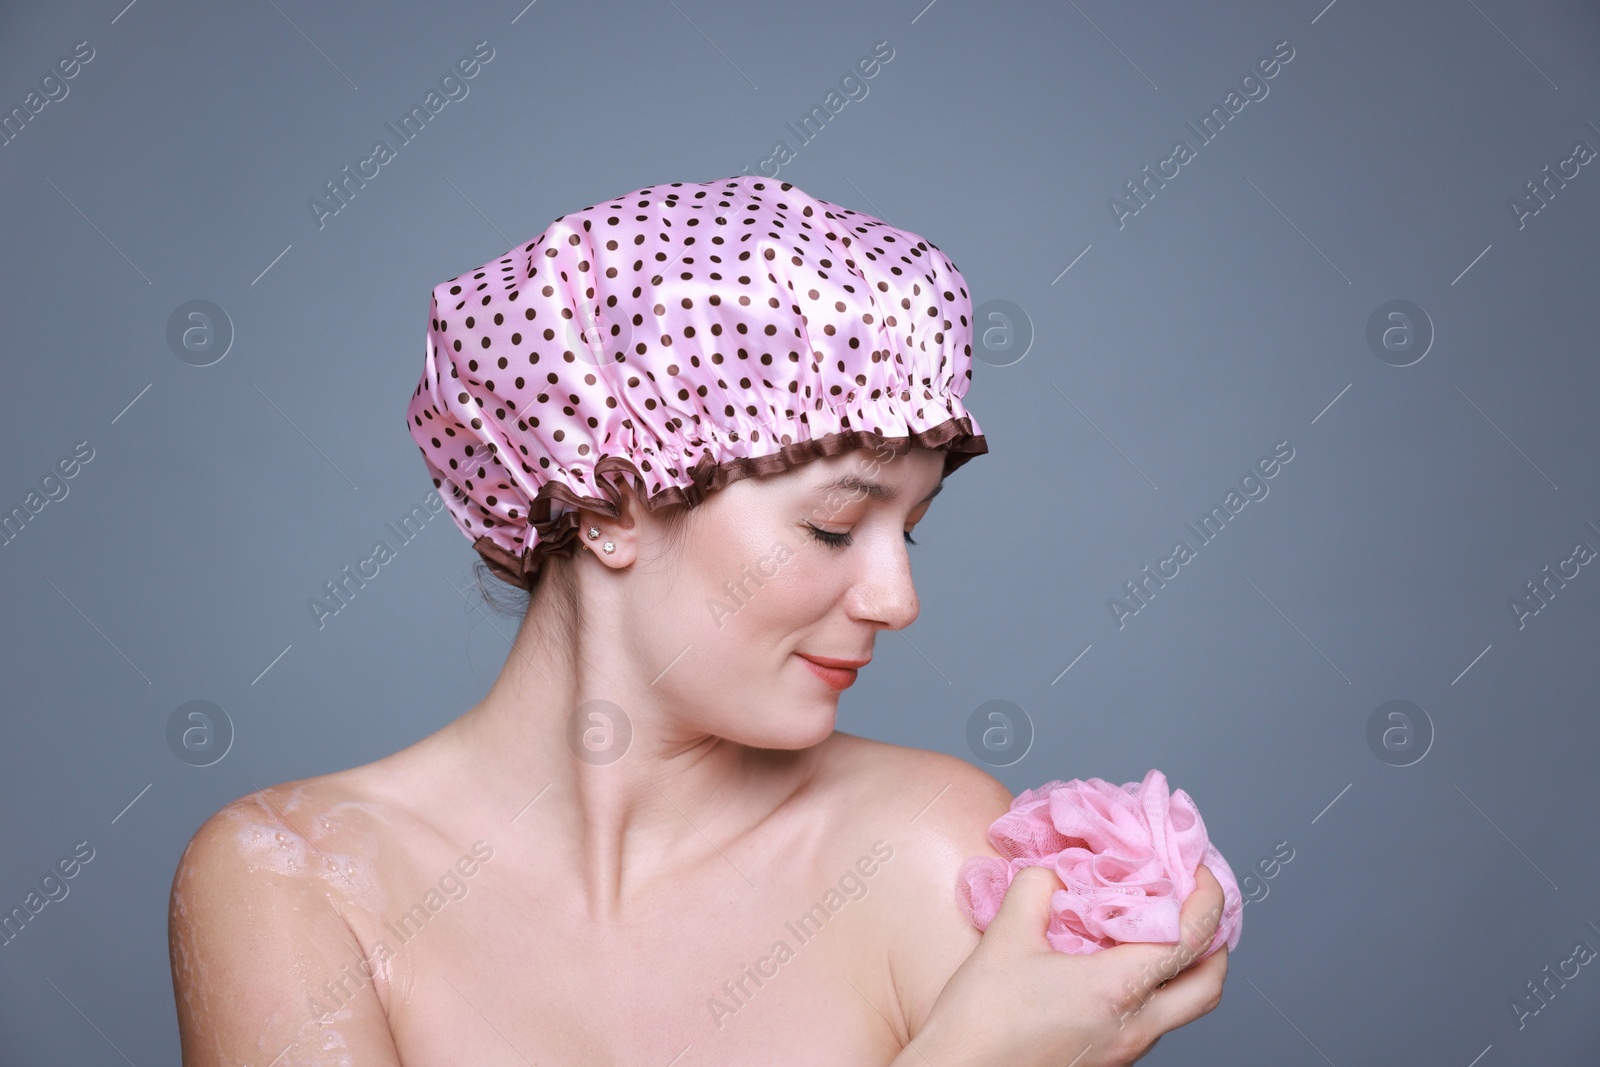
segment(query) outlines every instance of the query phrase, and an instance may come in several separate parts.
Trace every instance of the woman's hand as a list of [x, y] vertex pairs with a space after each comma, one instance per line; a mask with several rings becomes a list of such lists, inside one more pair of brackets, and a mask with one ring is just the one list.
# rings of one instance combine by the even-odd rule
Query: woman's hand
[[1197, 965], [1192, 963], [1214, 938], [1225, 898], [1217, 879], [1202, 863], [1196, 870], [1197, 888], [1184, 902], [1180, 915], [1181, 940], [1176, 943], [1123, 943], [1086, 956], [1055, 952], [1045, 940], [1051, 894], [1064, 886], [1049, 867], [1029, 867], [1018, 873], [980, 944], [950, 978], [933, 1007], [925, 1027], [892, 1063], [892, 1067], [990, 1067], [1124, 1067], [1143, 1057], [1162, 1035], [1213, 1010], [1220, 1002], [1228, 957], [1226, 945]]

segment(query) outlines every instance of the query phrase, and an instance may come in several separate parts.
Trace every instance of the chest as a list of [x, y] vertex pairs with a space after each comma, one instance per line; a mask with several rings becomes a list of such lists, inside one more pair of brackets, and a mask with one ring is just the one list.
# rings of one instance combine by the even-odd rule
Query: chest
[[891, 1019], [899, 1016], [874, 901], [859, 878], [842, 887], [808, 872], [750, 872], [750, 879], [730, 868], [709, 880], [631, 911], [626, 922], [598, 923], [584, 919], [552, 884], [529, 894], [491, 885], [429, 918], [426, 925], [386, 923], [393, 955], [389, 994], [390, 1024], [403, 1060], [418, 1063], [653, 1064], [663, 1065], [888, 1063], [900, 1048]]

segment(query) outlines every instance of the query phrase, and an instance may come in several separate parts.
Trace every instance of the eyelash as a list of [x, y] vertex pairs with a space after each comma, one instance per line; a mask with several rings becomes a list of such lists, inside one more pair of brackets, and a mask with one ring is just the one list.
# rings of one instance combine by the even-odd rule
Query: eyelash
[[[837, 534], [822, 530], [807, 522], [807, 526], [812, 532], [813, 539], [831, 547], [845, 547], [852, 543], [853, 539], [849, 533]], [[907, 532], [904, 536], [905, 543], [909, 545], [918, 545]]]

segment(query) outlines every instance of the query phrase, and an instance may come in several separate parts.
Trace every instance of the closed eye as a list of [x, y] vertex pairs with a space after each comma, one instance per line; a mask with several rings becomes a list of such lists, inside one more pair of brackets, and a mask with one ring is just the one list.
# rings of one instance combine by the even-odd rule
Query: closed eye
[[[835, 533], [823, 530], [807, 522], [807, 527], [811, 530], [814, 539], [831, 547], [844, 547], [853, 543], [853, 536], [848, 533]], [[907, 531], [904, 535], [904, 542], [909, 545], [914, 545], [918, 544]]]

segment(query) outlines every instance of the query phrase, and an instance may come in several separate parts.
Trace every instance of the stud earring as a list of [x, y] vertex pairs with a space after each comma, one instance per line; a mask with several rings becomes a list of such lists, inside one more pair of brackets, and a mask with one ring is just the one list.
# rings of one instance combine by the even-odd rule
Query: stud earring
[[614, 542], [610, 541], [606, 541], [603, 546], [603, 551], [609, 554], [613, 552], [615, 548]]
[[595, 540], [599, 538], [600, 534], [599, 528], [590, 525], [587, 532], [587, 535], [590, 540]]

